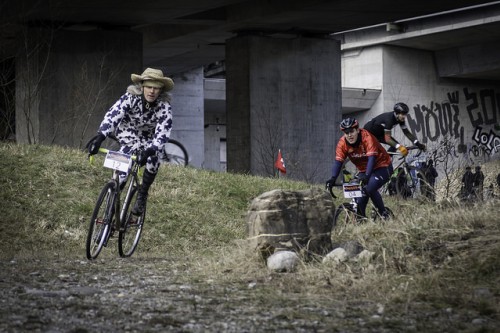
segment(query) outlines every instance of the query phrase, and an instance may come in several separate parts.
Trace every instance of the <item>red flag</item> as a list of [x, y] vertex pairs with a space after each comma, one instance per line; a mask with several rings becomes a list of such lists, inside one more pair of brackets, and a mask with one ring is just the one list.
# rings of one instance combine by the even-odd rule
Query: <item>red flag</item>
[[286, 174], [286, 169], [283, 157], [282, 158], [281, 150], [279, 150], [278, 154], [277, 159], [274, 165], [278, 170], [284, 174]]

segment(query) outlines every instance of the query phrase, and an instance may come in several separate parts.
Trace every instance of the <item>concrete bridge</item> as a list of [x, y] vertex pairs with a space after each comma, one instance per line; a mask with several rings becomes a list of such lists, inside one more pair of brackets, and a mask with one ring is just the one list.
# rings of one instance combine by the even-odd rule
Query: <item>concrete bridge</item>
[[[176, 83], [174, 94], [174, 136], [186, 145], [192, 157], [191, 165], [218, 170], [226, 168], [220, 156], [227, 152], [227, 170], [266, 175], [273, 174], [272, 165], [279, 147], [285, 154], [289, 178], [321, 182], [329, 176], [333, 148], [338, 138], [338, 124], [343, 113], [352, 113], [363, 122], [373, 115], [390, 109], [395, 101], [404, 101], [413, 107], [410, 124], [415, 133], [432, 144], [450, 134], [465, 150], [479, 147], [483, 157], [496, 157], [490, 131], [499, 120], [499, 4], [482, 1], [377, 1], [356, 0], [348, 1], [148, 1], [139, 3], [128, 1], [65, 1], [3, 0], [0, 4], [2, 31], [0, 38], [3, 77], [15, 78], [16, 139], [20, 142], [36, 142], [78, 146], [93, 134], [104, 112], [124, 90], [130, 79], [130, 73], [140, 73], [144, 67], [156, 67], [171, 75]], [[16, 70], [15, 76], [8, 71], [14, 66]]]

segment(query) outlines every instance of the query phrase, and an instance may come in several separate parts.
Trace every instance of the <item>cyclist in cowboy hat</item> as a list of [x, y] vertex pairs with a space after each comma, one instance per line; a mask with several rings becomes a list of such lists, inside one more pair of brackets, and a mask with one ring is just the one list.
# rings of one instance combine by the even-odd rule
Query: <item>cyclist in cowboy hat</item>
[[138, 192], [137, 200], [132, 212], [136, 215], [141, 215], [145, 208], [149, 189], [154, 180], [160, 165], [159, 158], [163, 158], [164, 146], [168, 142], [172, 126], [171, 96], [167, 93], [174, 88], [174, 81], [170, 78], [165, 76], [160, 69], [146, 68], [142, 74], [131, 74], [132, 85], [128, 86], [126, 91], [107, 112], [99, 127], [97, 136], [91, 139], [87, 145], [89, 155], [97, 154], [101, 144], [108, 135], [113, 134], [119, 139], [121, 153], [132, 154], [137, 150], [142, 150], [138, 163], [142, 166], [146, 166], [143, 177], [142, 185]]

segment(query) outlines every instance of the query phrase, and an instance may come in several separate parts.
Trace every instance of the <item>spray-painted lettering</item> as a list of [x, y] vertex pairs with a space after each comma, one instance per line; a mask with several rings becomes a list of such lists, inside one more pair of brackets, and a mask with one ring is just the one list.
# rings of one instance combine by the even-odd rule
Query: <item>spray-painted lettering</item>
[[473, 137], [473, 139], [479, 146], [483, 147], [488, 155], [492, 155], [500, 151], [500, 136], [496, 135], [491, 129], [489, 133], [483, 132], [481, 127], [476, 127]]
[[[476, 92], [466, 87], [461, 92], [458, 90], [447, 93], [447, 100], [442, 102], [432, 101], [425, 104], [417, 104], [413, 106], [414, 113], [408, 115], [407, 122], [411, 131], [420, 139], [425, 143], [432, 142], [437, 142], [445, 136], [460, 140], [457, 149], [458, 153], [468, 153], [467, 144], [464, 137], [465, 129], [479, 128], [481, 126], [486, 126], [498, 124], [500, 117], [500, 93], [496, 93], [494, 89], [483, 89]], [[491, 136], [491, 131], [488, 137], [491, 141], [486, 149], [492, 153], [499, 149], [497, 139]], [[466, 102], [464, 113], [460, 112], [460, 102], [461, 100]], [[482, 142], [477, 144], [485, 145]], [[477, 142], [476, 138], [472, 139]]]

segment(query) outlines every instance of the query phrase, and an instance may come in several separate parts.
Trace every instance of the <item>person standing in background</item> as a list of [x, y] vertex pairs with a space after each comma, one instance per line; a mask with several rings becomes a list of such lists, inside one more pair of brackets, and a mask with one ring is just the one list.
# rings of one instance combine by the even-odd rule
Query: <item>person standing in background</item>
[[484, 175], [482, 171], [481, 170], [481, 166], [475, 166], [475, 171], [473, 175], [473, 190], [475, 195], [477, 199], [482, 201], [483, 199], [484, 179]]

